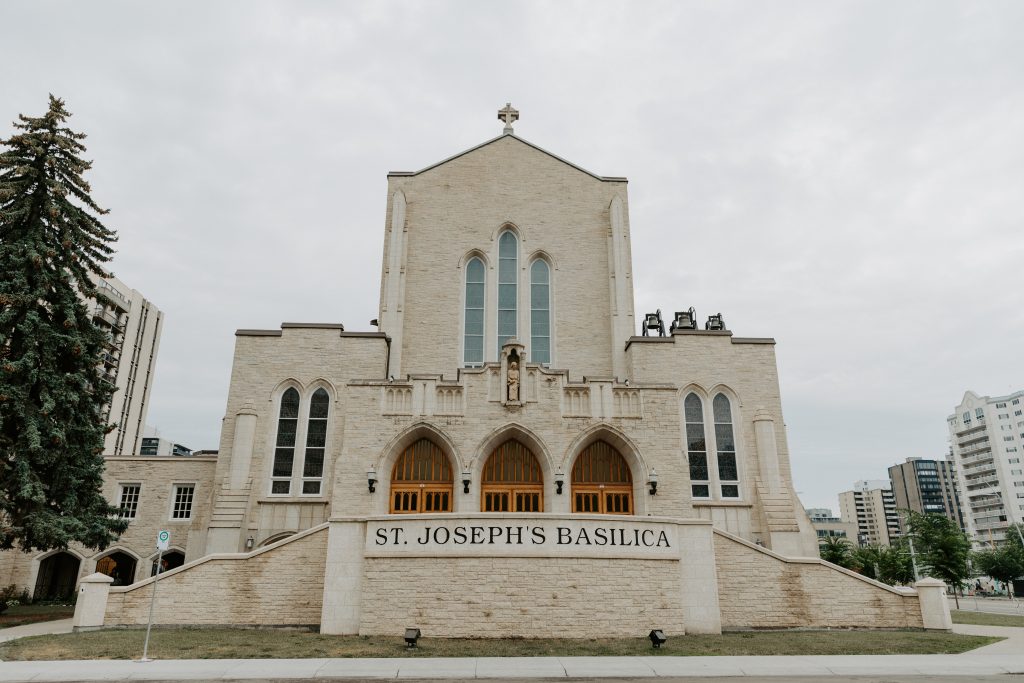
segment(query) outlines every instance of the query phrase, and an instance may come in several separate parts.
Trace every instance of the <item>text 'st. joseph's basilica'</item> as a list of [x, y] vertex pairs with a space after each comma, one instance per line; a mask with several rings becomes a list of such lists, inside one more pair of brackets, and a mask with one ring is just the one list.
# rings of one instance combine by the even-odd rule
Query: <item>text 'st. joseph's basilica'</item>
[[[892, 589], [818, 561], [815, 535], [793, 491], [772, 338], [736, 337], [721, 324], [700, 330], [691, 313], [677, 315], [669, 330], [636, 336], [626, 179], [597, 176], [514, 135], [512, 126], [519, 113], [505, 106], [503, 135], [420, 171], [389, 173], [378, 332], [350, 332], [338, 324], [282, 324], [280, 330], [239, 330], [218, 460], [190, 475], [196, 506], [187, 530], [186, 563], [161, 578], [157, 623], [311, 624], [328, 633], [398, 633], [408, 625], [439, 636], [586, 636], [643, 634], [655, 627], [673, 633], [717, 632], [724, 628], [836, 626], [943, 627], [941, 588], [925, 583], [912, 592]], [[80, 626], [145, 623], [152, 579], [112, 588], [95, 574], [83, 580], [78, 617]], [[108, 489], [139, 481], [138, 463], [117, 461], [108, 466]], [[142, 559], [152, 555], [148, 533], [132, 552]], [[142, 518], [149, 481], [142, 478], [137, 513]], [[156, 523], [167, 519], [167, 506], [156, 506]]]

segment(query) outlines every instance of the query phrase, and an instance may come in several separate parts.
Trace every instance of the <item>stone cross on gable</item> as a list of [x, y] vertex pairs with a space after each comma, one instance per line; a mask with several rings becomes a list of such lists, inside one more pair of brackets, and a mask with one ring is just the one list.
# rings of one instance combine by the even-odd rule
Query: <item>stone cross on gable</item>
[[513, 134], [512, 122], [517, 121], [519, 117], [519, 111], [511, 107], [511, 103], [506, 103], [505, 107], [498, 110], [498, 119], [505, 122], [505, 126], [503, 130], [504, 134]]

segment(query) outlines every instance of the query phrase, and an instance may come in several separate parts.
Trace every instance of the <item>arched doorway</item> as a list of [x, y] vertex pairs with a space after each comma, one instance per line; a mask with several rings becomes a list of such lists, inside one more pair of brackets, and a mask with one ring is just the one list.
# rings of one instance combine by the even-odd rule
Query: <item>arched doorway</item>
[[628, 515], [634, 513], [633, 498], [633, 487], [630, 469], [622, 455], [610, 444], [604, 441], [596, 441], [584, 449], [576, 459], [573, 465], [571, 476], [572, 512], [577, 513], [617, 514]]
[[[182, 552], [175, 550], [170, 550], [162, 554], [162, 565], [161, 574], [184, 565], [185, 557]], [[155, 576], [157, 567], [157, 558], [154, 557], [151, 564], [151, 576]]]
[[453, 474], [450, 462], [442, 450], [429, 439], [423, 438], [406, 448], [396, 461], [392, 471], [390, 491], [390, 513], [397, 514], [451, 512], [453, 501]]
[[543, 478], [541, 468], [535, 456], [525, 445], [515, 440], [509, 440], [500, 445], [492, 452], [484, 466], [481, 481], [481, 510], [485, 512], [543, 512]]
[[37, 575], [33, 596], [33, 600], [63, 600], [71, 597], [75, 590], [81, 563], [80, 559], [70, 553], [61, 551], [47, 557], [41, 561]]
[[116, 551], [98, 560], [96, 564], [96, 571], [109, 576], [114, 579], [112, 586], [119, 586], [128, 585], [134, 582], [137, 563], [135, 558], [122, 551]]

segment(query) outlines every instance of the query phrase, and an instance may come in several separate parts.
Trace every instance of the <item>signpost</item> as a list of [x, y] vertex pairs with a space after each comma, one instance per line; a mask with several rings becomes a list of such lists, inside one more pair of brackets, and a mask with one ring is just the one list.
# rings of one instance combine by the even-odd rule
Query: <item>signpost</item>
[[148, 657], [148, 647], [153, 619], [154, 608], [158, 582], [162, 568], [162, 554], [169, 548], [170, 536], [169, 531], [165, 530], [160, 530], [157, 536], [157, 548], [159, 552], [156, 562], [156, 571], [151, 599], [151, 603], [144, 646], [144, 650], [141, 661], [146, 662], [151, 661]]

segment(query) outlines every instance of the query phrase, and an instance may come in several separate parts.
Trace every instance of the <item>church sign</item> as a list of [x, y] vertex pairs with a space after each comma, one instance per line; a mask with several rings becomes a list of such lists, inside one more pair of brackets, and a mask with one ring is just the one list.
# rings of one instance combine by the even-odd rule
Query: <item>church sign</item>
[[669, 559], [679, 559], [678, 535], [676, 525], [639, 519], [605, 517], [601, 519], [537, 515], [451, 516], [416, 518], [394, 517], [370, 520], [367, 525], [365, 556], [372, 557], [408, 555], [445, 557], [450, 556], [490, 556], [587, 557]]

